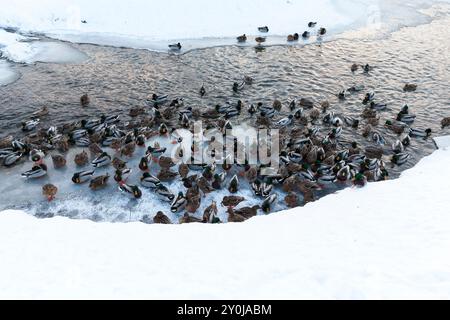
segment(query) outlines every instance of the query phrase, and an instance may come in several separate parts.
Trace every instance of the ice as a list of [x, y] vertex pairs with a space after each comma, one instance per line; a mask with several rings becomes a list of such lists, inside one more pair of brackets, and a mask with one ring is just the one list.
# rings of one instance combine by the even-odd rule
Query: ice
[[15, 33], [0, 29], [0, 51], [3, 57], [11, 61], [21, 63], [28, 63], [28, 64], [37, 62], [58, 63], [80, 63], [86, 60], [88, 56], [82, 52], [72, 47], [70, 44], [61, 42], [49, 41], [43, 41], [33, 37], [28, 37]]
[[11, 64], [6, 61], [2, 60], [0, 60], [0, 86], [2, 86], [7, 85], [16, 81], [20, 76], [20, 74], [15, 71], [11, 68]]

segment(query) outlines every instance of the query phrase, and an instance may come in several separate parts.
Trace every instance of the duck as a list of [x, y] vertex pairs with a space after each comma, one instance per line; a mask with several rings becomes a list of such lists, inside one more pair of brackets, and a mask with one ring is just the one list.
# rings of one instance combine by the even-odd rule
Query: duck
[[202, 176], [206, 179], [208, 180], [212, 180], [216, 169], [216, 166], [214, 162], [213, 164], [205, 166], [202, 172]]
[[318, 36], [322, 36], [325, 35], [327, 31], [326, 28], [322, 27], [318, 30]]
[[188, 165], [183, 163], [179, 165], [178, 172], [181, 178], [186, 178], [189, 173], [190, 170]]
[[81, 106], [86, 107], [90, 104], [90, 99], [88, 95], [89, 94], [83, 94], [80, 98], [80, 102]]
[[101, 154], [92, 161], [92, 165], [96, 168], [106, 166], [110, 164], [111, 162], [111, 156], [106, 152], [102, 152], [102, 154]]
[[268, 26], [264, 26], [262, 27], [258, 27], [258, 31], [264, 33], [270, 32], [269, 31], [269, 30]]
[[180, 220], [179, 219], [180, 224], [189, 223], [202, 223], [203, 221], [203, 220], [190, 215], [186, 212]]
[[27, 132], [34, 130], [40, 122], [40, 119], [33, 119], [35, 120], [30, 120], [23, 122], [22, 123], [22, 131]]
[[275, 202], [277, 199], [277, 194], [273, 194], [269, 196], [265, 198], [265, 199], [262, 203], [261, 208], [263, 212], [267, 214], [270, 213], [271, 209], [271, 207]]
[[406, 127], [406, 126], [404, 123], [400, 122], [394, 122], [390, 120], [386, 120], [385, 125], [385, 127], [397, 134], [402, 134], [404, 131]]
[[23, 155], [24, 154], [18, 151], [16, 152], [9, 153], [4, 157], [3, 161], [3, 165], [7, 167], [13, 166], [16, 163], [22, 158]]
[[316, 26], [317, 22], [309, 22], [308, 25], [309, 28], [312, 28]]
[[255, 40], [258, 44], [260, 44], [266, 41], [266, 38], [264, 37], [256, 37]]
[[255, 106], [252, 104], [251, 104], [247, 110], [250, 115], [251, 115], [255, 114], [257, 110]]
[[160, 167], [164, 170], [168, 169], [176, 165], [173, 161], [171, 157], [169, 157], [161, 156], [159, 159], [158, 164], [159, 162]]
[[202, 176], [197, 180], [197, 184], [200, 189], [203, 193], [205, 195], [214, 191], [214, 190], [211, 186], [209, 182], [206, 178]]
[[218, 173], [214, 174], [213, 179], [213, 181], [211, 185], [213, 189], [219, 190], [223, 188], [223, 185], [226, 177], [226, 173], [224, 172], [220, 173]]
[[45, 184], [42, 188], [42, 194], [50, 201], [54, 200], [55, 197], [58, 191], [58, 189], [55, 185], [51, 184]]
[[31, 117], [34, 118], [38, 118], [43, 117], [49, 114], [49, 110], [47, 106], [43, 106], [42, 108], [32, 113]]
[[124, 168], [122, 169], [116, 169], [114, 177], [114, 180], [120, 184], [121, 184], [125, 183], [128, 179], [132, 172], [132, 169], [128, 168]]
[[154, 161], [157, 162], [158, 162], [159, 157], [165, 153], [167, 149], [168, 148], [161, 148], [158, 143], [155, 143], [153, 147], [151, 146], [148, 147], [146, 153], [147, 155], [151, 155], [152, 156]]
[[414, 122], [416, 117], [416, 116], [412, 114], [408, 114], [398, 113], [396, 120], [399, 121], [409, 124]]
[[357, 173], [353, 179], [353, 185], [354, 185], [358, 187], [364, 187], [367, 183], [367, 178], [364, 174], [360, 173]]
[[310, 32], [308, 31], [304, 31], [302, 34], [302, 38], [305, 39], [309, 38], [310, 36]]
[[203, 97], [206, 93], [206, 88], [205, 90], [204, 85], [202, 85], [199, 92], [201, 97]]
[[165, 104], [168, 100], [168, 95], [162, 95], [152, 94], [152, 95], [151, 99], [147, 99], [146, 102], [156, 108], [160, 105], [161, 105]]
[[382, 156], [384, 152], [382, 147], [378, 145], [377, 146], [371, 145], [370, 145], [365, 148], [365, 153], [366, 157], [370, 158], [374, 158], [381, 159]]
[[139, 187], [135, 185], [131, 185], [124, 183], [120, 183], [118, 187], [120, 191], [135, 198], [136, 199], [138, 199], [142, 197], [142, 192], [139, 188]]
[[180, 51], [182, 47], [181, 43], [179, 42], [175, 44], [169, 44], [168, 46], [171, 51]]
[[158, 197], [162, 200], [167, 202], [171, 202], [174, 200], [175, 196], [167, 187], [162, 184], [160, 184], [155, 188], [155, 192]]
[[141, 158], [138, 166], [140, 170], [145, 172], [149, 170], [149, 167], [151, 163], [151, 155], [145, 155], [142, 157]]
[[56, 155], [52, 155], [52, 161], [55, 169], [58, 169], [63, 167], [66, 166], [66, 160], [63, 155], [57, 154]]
[[38, 149], [34, 149], [30, 151], [29, 156], [30, 160], [38, 164], [42, 163], [43, 159], [44, 159], [45, 155], [43, 151]]
[[229, 184], [228, 189], [230, 193], [234, 193], [238, 192], [239, 186], [239, 180], [237, 176], [238, 175], [234, 175], [231, 179]]
[[229, 207], [235, 207], [245, 200], [245, 198], [241, 196], [225, 196], [221, 202], [222, 206]]
[[383, 145], [385, 144], [385, 140], [383, 136], [379, 132], [375, 131], [374, 130], [371, 134], [372, 138], [371, 136], [373, 142], [378, 145]]
[[353, 65], [352, 63], [351, 70], [352, 72], [356, 72], [358, 70], [359, 66], [358, 64], [354, 63]]
[[140, 147], [145, 147], [146, 138], [145, 135], [141, 134], [136, 136], [135, 141], [136, 145]]
[[380, 111], [386, 110], [387, 106], [387, 104], [383, 103], [376, 103], [373, 101], [371, 101], [370, 104], [370, 108], [375, 110]]
[[395, 153], [392, 157], [391, 159], [392, 163], [393, 163], [399, 166], [405, 163], [409, 160], [410, 156], [410, 154], [405, 152], [401, 152], [403, 153]]
[[406, 92], [412, 92], [417, 90], [417, 84], [413, 84], [410, 83], [406, 84], [405, 85], [403, 88], [403, 91]]
[[132, 117], [136, 117], [145, 114], [145, 108], [137, 106], [136, 107], [132, 107], [129, 112], [129, 116]]
[[151, 188], [153, 189], [157, 188], [161, 185], [161, 181], [156, 177], [155, 177], [148, 172], [144, 172], [141, 178], [140, 177], [141, 185], [147, 188]]
[[242, 35], [237, 37], [237, 41], [240, 43], [246, 42], [247, 41], [247, 37], [246, 34], [244, 34]]
[[352, 175], [352, 171], [349, 165], [345, 165], [337, 172], [336, 177], [338, 180], [344, 182], [352, 179], [353, 173]]
[[448, 126], [450, 126], [450, 117], [447, 117], [443, 118], [441, 122], [441, 126], [443, 129]]
[[174, 179], [174, 178], [178, 176], [178, 173], [176, 172], [174, 172], [168, 169], [163, 169], [158, 173], [157, 178], [162, 181], [170, 181]]
[[118, 170], [122, 170], [126, 168], [127, 162], [126, 162], [122, 160], [117, 157], [114, 157], [112, 161], [112, 164], [114, 168]]
[[211, 205], [207, 207], [204, 211], [203, 216], [203, 222], [206, 223], [219, 223], [221, 222], [217, 215], [218, 213], [218, 211], [217, 206], [215, 201], [212, 201]]
[[252, 183], [257, 179], [258, 175], [258, 170], [256, 167], [252, 166], [248, 166], [248, 169], [244, 171], [245, 178], [246, 178], [248, 182]]
[[247, 219], [251, 218], [257, 215], [258, 210], [262, 208], [258, 205], [255, 205], [251, 207], [244, 207], [237, 209], [234, 211], [235, 213], [240, 215]]
[[77, 166], [83, 166], [87, 165], [89, 161], [89, 157], [87, 152], [83, 150], [82, 152], [75, 155], [74, 160], [74, 161]]
[[106, 187], [107, 183], [109, 179], [109, 174], [104, 175], [98, 176], [91, 180], [89, 186], [91, 190], [95, 191]]
[[303, 108], [299, 108], [294, 114], [294, 118], [297, 119], [301, 119], [303, 115]]
[[182, 210], [186, 207], [187, 201], [186, 197], [184, 196], [183, 192], [179, 192], [177, 196], [174, 200], [171, 205], [171, 212], [176, 213]]
[[353, 117], [348, 116], [344, 116], [344, 121], [346, 124], [354, 129], [357, 129], [359, 125], [359, 120]]
[[289, 208], [293, 208], [298, 206], [298, 198], [297, 194], [293, 192], [289, 192], [285, 197], [284, 200], [286, 204]]
[[95, 172], [95, 170], [85, 170], [87, 171], [83, 171], [77, 172], [73, 175], [71, 180], [76, 184], [81, 184], [90, 180], [91, 180]]
[[391, 147], [393, 152], [396, 153], [403, 153], [404, 151], [404, 147], [403, 143], [399, 140], [398, 139], [394, 142], [393, 142]]
[[287, 117], [282, 119], [275, 123], [276, 127], [280, 128], [284, 128], [292, 124], [293, 123], [294, 115], [292, 115], [292, 114]]
[[158, 211], [154, 217], [153, 219], [153, 223], [158, 224], [172, 224], [171, 220], [161, 211]]
[[136, 143], [135, 145], [134, 141], [132, 141], [124, 145], [121, 149], [121, 155], [124, 155], [128, 157], [132, 157], [134, 153], [136, 148]]
[[246, 218], [239, 214], [235, 212], [233, 208], [231, 207], [230, 206], [227, 210], [228, 216], [228, 222], [237, 222], [235, 223], [243, 222], [247, 219]]
[[21, 176], [25, 178], [30, 179], [40, 178], [46, 175], [47, 175], [47, 166], [44, 164], [39, 164], [41, 165], [36, 165], [32, 167], [32, 169], [21, 174]]
[[297, 41], [299, 38], [299, 34], [297, 33], [292, 34], [294, 35], [288, 35], [287, 37], [287, 41], [290, 42]]
[[373, 101], [374, 97], [375, 97], [375, 93], [372, 91], [373, 92], [366, 93], [366, 94], [363, 100], [363, 104], [366, 104], [372, 101]]
[[235, 82], [233, 84], [233, 88], [232, 86], [233, 91], [237, 93], [238, 92], [242, 90], [245, 86], [245, 82], [243, 80], [241, 83]]
[[412, 128], [410, 128], [409, 131], [409, 136], [413, 137], [426, 138], [430, 136], [432, 132], [433, 131], [429, 128], [428, 128], [424, 130]]
[[371, 125], [369, 124], [367, 124], [363, 129], [362, 136], [366, 138], [370, 135], [373, 129]]
[[402, 143], [405, 147], [410, 145], [411, 141], [411, 138], [407, 133], [401, 140]]

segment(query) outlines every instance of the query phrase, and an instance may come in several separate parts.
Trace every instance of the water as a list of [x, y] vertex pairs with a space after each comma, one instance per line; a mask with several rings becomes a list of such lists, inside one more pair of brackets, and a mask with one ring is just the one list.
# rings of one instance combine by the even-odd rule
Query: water
[[[363, 109], [361, 101], [365, 92], [375, 90], [377, 101], [388, 103], [388, 110], [380, 113], [380, 124], [394, 117], [406, 102], [417, 118], [412, 128], [431, 128], [435, 136], [450, 134], [450, 128], [440, 128], [441, 118], [450, 115], [449, 71], [450, 18], [442, 17], [426, 25], [404, 28], [381, 40], [344, 39], [301, 47], [293, 46], [270, 46], [261, 50], [251, 47], [226, 46], [197, 50], [181, 55], [170, 55], [148, 51], [81, 44], [73, 46], [88, 55], [89, 59], [81, 64], [56, 64], [14, 65], [14, 69], [23, 75], [16, 82], [0, 89], [0, 137], [9, 134], [21, 134], [18, 128], [21, 122], [28, 119], [31, 113], [45, 105], [49, 107], [51, 113], [41, 121], [43, 127], [107, 113], [112, 114], [120, 113], [127, 121], [129, 108], [143, 105], [143, 101], [153, 93], [169, 94], [171, 98], [182, 97], [187, 106], [204, 109], [229, 100], [234, 101], [241, 99], [245, 104], [261, 102], [271, 104], [275, 98], [282, 101], [284, 107], [274, 121], [289, 114], [288, 105], [291, 100], [306, 96], [317, 102], [328, 100], [337, 114], [359, 117]], [[63, 215], [75, 218], [86, 218], [98, 221], [137, 221], [145, 214], [154, 214], [160, 208], [173, 219], [179, 217], [169, 214], [168, 205], [162, 204], [149, 192], [144, 191], [143, 199], [139, 201], [129, 200], [118, 192], [114, 183], [105, 190], [92, 195], [86, 187], [73, 187], [69, 181], [73, 167], [57, 172], [51, 171], [48, 178], [38, 182], [23, 182], [17, 175], [30, 167], [29, 162], [12, 169], [0, 169], [0, 175], [7, 178], [0, 188], [0, 209], [21, 208], [39, 216]], [[408, 150], [412, 157], [408, 163], [400, 167], [388, 168], [394, 178], [403, 170], [412, 166], [435, 149], [431, 140], [414, 139]], [[64, 180], [57, 200], [50, 204], [42, 200], [40, 186], [44, 183]], [[340, 102], [336, 95], [340, 90], [358, 84], [365, 84], [366, 90]], [[254, 77], [254, 84], [237, 94], [231, 91], [232, 83], [241, 79], [244, 74]], [[361, 127], [358, 132], [346, 127], [342, 138], [357, 141], [364, 146], [371, 143], [361, 136]], [[224, 193], [213, 193], [204, 198], [196, 216], [215, 199], [220, 203]], [[352, 74], [349, 67], [354, 63], [372, 65], [375, 69], [368, 74], [358, 71]], [[245, 112], [231, 123], [253, 125], [254, 120]], [[398, 137], [379, 124], [378, 128], [389, 144]], [[88, 108], [80, 108], [79, 96], [88, 92], [92, 102]], [[405, 83], [417, 83], [417, 92], [406, 93], [402, 90]], [[258, 203], [246, 188], [241, 188], [241, 193], [250, 200], [245, 205]], [[208, 92], [203, 99], [197, 94], [203, 84]], [[285, 205], [279, 200], [273, 211], [284, 209]], [[171, 187], [175, 193], [182, 188], [176, 181]], [[225, 208], [220, 208], [220, 218], [226, 220]], [[67, 157], [71, 163], [74, 150]], [[325, 127], [322, 132], [328, 132], [331, 128]], [[336, 190], [332, 188], [320, 195]]]

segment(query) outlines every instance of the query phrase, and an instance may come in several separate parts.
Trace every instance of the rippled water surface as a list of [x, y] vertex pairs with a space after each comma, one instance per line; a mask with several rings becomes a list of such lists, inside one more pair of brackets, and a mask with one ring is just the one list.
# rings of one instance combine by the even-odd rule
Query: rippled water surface
[[[81, 64], [51, 64], [17, 65], [13, 67], [23, 75], [13, 84], [0, 88], [0, 136], [18, 133], [21, 121], [27, 120], [32, 112], [45, 105], [49, 107], [51, 113], [42, 120], [42, 127], [106, 113], [121, 113], [127, 120], [129, 109], [134, 106], [144, 106], [143, 101], [153, 93], [168, 94], [173, 98], [182, 97], [188, 106], [206, 108], [229, 100], [234, 101], [241, 99], [245, 104], [261, 102], [271, 104], [274, 99], [282, 100], [284, 108], [277, 118], [281, 118], [289, 114], [288, 105], [291, 100], [303, 97], [311, 98], [317, 103], [323, 100], [329, 100], [333, 111], [338, 114], [359, 117], [363, 109], [361, 101], [365, 92], [375, 90], [377, 101], [388, 103], [388, 110], [381, 113], [380, 124], [394, 117], [406, 102], [417, 118], [412, 128], [431, 128], [434, 135], [450, 134], [449, 129], [440, 128], [440, 121], [445, 116], [450, 116], [450, 47], [450, 18], [442, 18], [425, 25], [403, 29], [382, 40], [342, 40], [305, 46], [278, 46], [259, 48], [228, 46], [193, 51], [183, 55], [170, 55], [139, 50], [88, 45], [73, 45], [89, 56], [89, 60]], [[45, 203], [38, 207], [16, 192], [19, 202], [7, 194], [21, 185], [7, 185], [1, 186], [0, 209], [15, 207], [35, 207], [31, 211], [36, 214], [45, 210], [50, 215], [57, 214], [97, 220], [121, 221], [138, 220], [143, 214], [154, 213], [153, 201], [130, 205], [128, 201], [108, 203], [93, 199], [78, 208], [80, 199], [76, 197], [77, 193], [67, 193], [76, 200], [58, 200], [50, 205]], [[413, 139], [410, 150], [412, 158], [405, 166], [390, 168], [392, 175], [397, 176], [401, 171], [414, 165], [422, 157], [432, 152], [436, 148], [431, 140]], [[358, 84], [365, 85], [366, 91], [351, 96], [344, 101], [339, 101], [336, 95], [340, 90]], [[232, 83], [241, 79], [244, 74], [254, 77], [254, 84], [237, 94], [231, 91]], [[343, 138], [359, 141], [363, 146], [370, 143], [361, 136], [361, 129], [357, 132], [345, 127]], [[358, 71], [354, 73], [350, 72], [350, 67], [353, 63], [373, 65], [375, 69], [368, 74]], [[86, 92], [91, 96], [91, 105], [86, 108], [80, 108], [79, 97]], [[379, 125], [378, 129], [385, 137], [389, 145], [397, 136]], [[402, 90], [405, 83], [418, 83], [418, 91], [406, 93]], [[252, 124], [254, 120], [245, 111], [241, 117], [232, 121]], [[13, 169], [0, 169], [0, 177], [12, 176]], [[197, 92], [203, 84], [208, 92], [202, 99]], [[203, 203], [206, 207], [214, 196], [210, 195]], [[283, 209], [284, 205], [280, 203], [275, 209]], [[221, 218], [227, 214], [221, 208]]]

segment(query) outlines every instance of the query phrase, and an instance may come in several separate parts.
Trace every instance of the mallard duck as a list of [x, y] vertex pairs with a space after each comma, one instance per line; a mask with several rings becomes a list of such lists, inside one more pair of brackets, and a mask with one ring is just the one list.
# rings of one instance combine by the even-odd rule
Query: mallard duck
[[141, 185], [147, 188], [157, 188], [161, 183], [161, 181], [157, 178], [152, 175], [148, 172], [144, 172], [141, 178], [140, 177], [141, 183]]
[[208, 223], [219, 223], [221, 222], [217, 215], [218, 213], [218, 211], [217, 206], [215, 201], [212, 201], [212, 204], [205, 209], [203, 215], [203, 222]]
[[175, 195], [165, 186], [163, 184], [159, 184], [155, 190], [156, 195], [162, 200], [167, 202], [171, 202], [175, 199]]
[[314, 106], [314, 102], [311, 100], [307, 98], [301, 98], [299, 102], [299, 105], [304, 107], [307, 108], [313, 108]]
[[186, 178], [189, 173], [190, 170], [188, 165], [183, 163], [179, 165], [178, 172], [181, 178]]
[[257, 168], [253, 166], [249, 166], [248, 170], [245, 171], [245, 176], [248, 182], [252, 183], [257, 179], [258, 175], [258, 170]]
[[190, 213], [195, 213], [198, 209], [200, 206], [201, 202], [201, 198], [198, 186], [193, 186], [192, 188], [188, 189], [186, 196], [187, 202], [186, 207], [186, 211]]
[[84, 107], [88, 106], [90, 102], [90, 98], [89, 98], [88, 94], [83, 94], [80, 98], [80, 104]]
[[247, 219], [245, 217], [237, 213], [235, 213], [234, 209], [231, 207], [230, 206], [227, 210], [228, 216], [228, 222], [243, 222]]
[[197, 185], [198, 185], [200, 189], [203, 193], [205, 195], [214, 191], [214, 190], [211, 186], [208, 180], [202, 176], [197, 181]]
[[296, 33], [292, 35], [293, 34], [291, 34], [287, 36], [287, 41], [290, 42], [296, 41], [300, 38], [299, 37], [298, 33]]
[[187, 201], [186, 197], [184, 196], [183, 192], [179, 192], [177, 197], [174, 200], [171, 205], [171, 212], [175, 213], [180, 211], [184, 209], [186, 207]]
[[46, 175], [47, 173], [47, 166], [44, 164], [42, 163], [38, 165], [34, 165], [31, 170], [29, 170], [21, 174], [21, 176], [26, 178], [29, 179], [33, 179], [40, 178]]
[[134, 142], [130, 142], [126, 144], [121, 148], [121, 155], [126, 155], [124, 156], [132, 157], [134, 152], [135, 152], [136, 144]]
[[247, 41], [247, 37], [246, 34], [244, 34], [242, 35], [237, 37], [237, 41], [240, 43], [246, 42]]
[[48, 107], [47, 106], [43, 106], [41, 109], [36, 111], [32, 113], [32, 118], [38, 118], [43, 117], [47, 115], [48, 115], [49, 111]]
[[407, 126], [403, 123], [399, 122], [393, 122], [390, 120], [386, 120], [385, 125], [385, 127], [397, 134], [402, 134], [404, 131], [406, 127]]
[[412, 114], [403, 114], [400, 112], [397, 116], [396, 120], [399, 121], [409, 124], [413, 123], [415, 120], [416, 116]]
[[425, 130], [410, 128], [409, 131], [409, 136], [413, 137], [426, 138], [430, 136], [432, 132], [433, 131], [429, 128], [425, 129]]
[[289, 208], [293, 208], [298, 206], [298, 198], [297, 194], [293, 192], [289, 192], [285, 197], [284, 200], [286, 204]]
[[266, 41], [266, 38], [264, 37], [256, 37], [255, 40], [258, 44], [260, 44]]
[[217, 190], [219, 190], [223, 188], [223, 185], [226, 177], [226, 173], [224, 172], [223, 172], [219, 174], [218, 173], [214, 174], [212, 185], [213, 188]]
[[305, 39], [309, 38], [310, 36], [310, 32], [308, 31], [304, 31], [302, 34], [302, 38]]
[[74, 160], [75, 164], [78, 166], [83, 166], [87, 165], [89, 161], [89, 157], [87, 152], [83, 150], [81, 153], [75, 155]]
[[242, 202], [245, 201], [245, 198], [240, 196], [225, 196], [222, 201], [222, 206], [230, 207], [234, 207], [238, 205]]
[[367, 138], [372, 132], [373, 130], [371, 125], [369, 124], [367, 125], [363, 128], [362, 136]]
[[56, 155], [52, 155], [52, 159], [53, 163], [55, 169], [61, 168], [65, 166], [66, 166], [66, 160], [63, 155], [57, 154]]
[[110, 164], [111, 162], [111, 157], [108, 153], [104, 152], [101, 153], [103, 154], [101, 154], [92, 161], [92, 165], [97, 168], [98, 167], [106, 166]]
[[410, 83], [404, 85], [406, 86], [403, 87], [403, 91], [406, 92], [411, 92], [416, 91], [417, 87], [417, 85], [415, 84], [408, 84]]
[[397, 141], [393, 142], [391, 147], [393, 152], [398, 153], [403, 153], [404, 151], [404, 146], [400, 140], [395, 140]]
[[40, 120], [38, 119], [33, 119], [35, 120], [30, 120], [23, 122], [22, 123], [22, 131], [28, 132], [34, 130], [40, 122]]
[[98, 190], [106, 187], [109, 177], [109, 176], [107, 173], [106, 175], [102, 175], [94, 178], [90, 181], [89, 187], [93, 190]]
[[158, 224], [172, 224], [171, 220], [162, 212], [160, 211], [158, 211], [154, 217], [153, 219], [153, 223]]
[[171, 157], [160, 156], [158, 163], [160, 163], [159, 164], [163, 171], [164, 170], [168, 169], [176, 165], [173, 161]]
[[353, 179], [353, 184], [356, 186], [360, 187], [364, 187], [367, 183], [367, 179], [365, 175], [361, 173], [357, 173]]
[[179, 42], [174, 44], [169, 44], [168, 46], [171, 51], [180, 51], [182, 47], [181, 43]]
[[359, 66], [358, 64], [354, 63], [353, 65], [352, 63], [351, 70], [353, 72], [354, 72], [358, 70]]
[[203, 220], [190, 215], [187, 213], [185, 213], [181, 219], [180, 217], [180, 224], [189, 223], [202, 223], [203, 221]]
[[90, 151], [92, 155], [96, 156], [103, 153], [103, 151], [100, 146], [96, 143], [91, 143], [89, 146], [89, 151]]
[[365, 97], [364, 98], [362, 103], [365, 104], [369, 103], [369, 102], [373, 101], [374, 97], [375, 97], [375, 93], [372, 91], [373, 92], [366, 93]]
[[58, 189], [55, 185], [51, 184], [45, 184], [42, 188], [42, 192], [44, 196], [49, 200], [47, 201], [52, 201], [55, 197], [58, 191]]
[[138, 199], [142, 197], [142, 193], [138, 186], [134, 185], [130, 185], [125, 183], [119, 183], [119, 187], [118, 187], [120, 191], [136, 199]]
[[163, 169], [158, 173], [157, 178], [161, 181], [170, 181], [174, 179], [174, 178], [178, 176], [178, 173], [172, 171], [167, 169]]
[[237, 176], [238, 175], [234, 175], [230, 181], [228, 188], [228, 189], [230, 193], [234, 193], [238, 192], [239, 186], [239, 180]]
[[269, 31], [269, 30], [268, 26], [264, 26], [262, 27], [258, 27], [258, 31], [264, 33], [270, 32]]
[[442, 119], [441, 124], [442, 128], [444, 128], [448, 126], [450, 126], [450, 117], [446, 117]]
[[322, 27], [318, 30], [318, 36], [322, 36], [325, 35], [327, 31], [326, 28]]
[[237, 209], [234, 211], [235, 213], [240, 215], [247, 219], [251, 218], [257, 215], [257, 211], [262, 208], [258, 205], [254, 205], [256, 206], [248, 207], [244, 207]]
[[309, 28], [312, 28], [316, 26], [317, 22], [309, 22], [308, 25]]
[[206, 179], [208, 180], [212, 180], [215, 172], [216, 166], [214, 162], [213, 164], [205, 166], [202, 172], [202, 176]]
[[392, 163], [393, 163], [399, 166], [405, 163], [409, 160], [410, 156], [410, 154], [408, 153], [402, 152], [404, 153], [395, 153], [392, 157], [391, 159]]
[[126, 162], [122, 160], [117, 157], [114, 157], [112, 161], [112, 163], [113, 167], [117, 170], [122, 170], [126, 168], [127, 162]]
[[277, 199], [277, 194], [273, 194], [271, 195], [266, 197], [261, 206], [261, 208], [263, 211], [263, 212], [267, 214], [270, 213], [271, 210], [271, 206], [274, 204]]
[[142, 107], [132, 107], [129, 112], [129, 116], [132, 117], [136, 117], [140, 115], [143, 115], [145, 113], [145, 109]]

